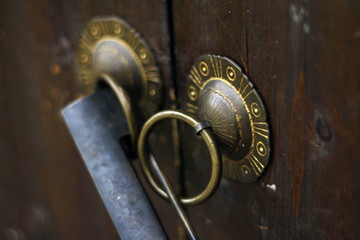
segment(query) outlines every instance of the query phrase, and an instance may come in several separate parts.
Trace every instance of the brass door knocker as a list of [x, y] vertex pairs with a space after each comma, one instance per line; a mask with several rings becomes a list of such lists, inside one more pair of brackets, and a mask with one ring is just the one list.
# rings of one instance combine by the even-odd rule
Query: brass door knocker
[[[147, 146], [147, 139], [152, 128], [162, 120], [168, 118], [173, 118], [184, 121], [195, 129], [196, 133], [200, 133], [209, 149], [212, 163], [212, 170], [209, 182], [205, 190], [196, 196], [189, 198], [180, 197], [180, 202], [186, 205], [192, 205], [199, 204], [207, 200], [216, 189], [223, 173], [227, 177], [244, 182], [253, 182], [260, 176], [268, 162], [270, 150], [269, 128], [266, 119], [265, 108], [260, 97], [247, 77], [235, 63], [227, 58], [218, 56], [204, 55], [196, 61], [189, 75], [187, 85], [188, 94], [186, 100], [187, 112], [169, 110], [160, 112], [151, 117], [143, 126], [138, 141], [138, 154], [145, 175], [150, 184], [156, 192], [173, 203], [182, 222], [189, 236], [196, 235], [182, 209], [177, 209], [179, 205], [171, 187], [164, 174], [160, 171], [154, 158], [150, 155]], [[159, 179], [166, 179], [161, 181], [165, 192], [156, 182], [150, 170], [151, 163]]]
[[[135, 146], [136, 138], [138, 134], [138, 120], [134, 117], [140, 115], [146, 119], [158, 111], [162, 97], [162, 83], [160, 80], [160, 75], [154, 55], [148, 45], [132, 27], [123, 20], [117, 17], [99, 17], [94, 19], [87, 25], [86, 29], [82, 35], [79, 45], [77, 62], [78, 68], [78, 75], [87, 93], [92, 93], [102, 82], [107, 84], [115, 93], [125, 112], [133, 145]], [[134, 110], [130, 110], [135, 109], [139, 110], [140, 114], [135, 114]], [[133, 109], [132, 105], [137, 107]]]
[[208, 120], [221, 148], [223, 167], [223, 173], [225, 177], [243, 182], [254, 182], [263, 172], [269, 160], [270, 152], [270, 134], [265, 107], [259, 95], [250, 81], [237, 64], [228, 58], [214, 55], [203, 55], [196, 60], [188, 76], [186, 88], [188, 93], [185, 99], [185, 104], [187, 112], [197, 116], [201, 120]]
[[212, 163], [212, 170], [209, 182], [206, 188], [199, 195], [189, 198], [181, 198], [180, 202], [186, 205], [195, 205], [203, 202], [208, 199], [218, 186], [221, 176], [221, 154], [217, 146], [215, 138], [209, 126], [200, 121], [195, 117], [180, 111], [167, 110], [158, 113], [151, 117], [144, 125], [140, 133], [138, 141], [138, 155], [141, 161], [141, 165], [148, 180], [153, 188], [157, 192], [163, 197], [168, 199], [167, 193], [164, 191], [158, 185], [151, 174], [149, 160], [149, 151], [147, 145], [147, 140], [151, 130], [162, 120], [169, 118], [175, 119], [183, 121], [193, 127], [196, 133], [201, 135], [209, 149]]
[[[227, 177], [244, 182], [253, 182], [262, 174], [269, 160], [270, 148], [270, 137], [265, 108], [259, 95], [240, 67], [228, 58], [211, 55], [205, 55], [197, 59], [191, 70], [187, 80], [186, 112], [170, 110], [157, 113], [160, 104], [162, 84], [154, 56], [146, 43], [132, 27], [120, 18], [114, 17], [95, 18], [90, 22], [82, 36], [79, 46], [78, 57], [78, 64], [79, 76], [87, 92], [93, 92], [102, 82], [112, 89], [121, 105], [127, 122], [133, 147], [137, 146], [138, 153], [143, 171], [150, 184], [159, 195], [171, 201], [189, 236], [193, 239], [198, 238], [185, 214], [180, 203], [187, 205], [195, 205], [206, 201], [218, 187], [222, 172]], [[147, 143], [148, 136], [155, 125], [165, 118], [171, 118], [183, 121], [193, 127], [196, 133], [202, 136], [210, 152], [212, 167], [210, 179], [205, 189], [199, 194], [193, 197], [186, 198], [182, 197], [178, 199], [165, 176], [161, 171], [152, 155]], [[137, 124], [142, 123], [134, 116], [140, 116], [144, 119], [148, 118], [139, 134]], [[155, 180], [153, 173], [155, 173], [162, 186]]]

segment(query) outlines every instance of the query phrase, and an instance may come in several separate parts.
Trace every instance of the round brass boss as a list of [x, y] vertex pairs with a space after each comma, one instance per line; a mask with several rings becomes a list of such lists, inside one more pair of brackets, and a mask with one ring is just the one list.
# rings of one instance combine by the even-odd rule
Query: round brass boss
[[131, 26], [121, 18], [115, 17], [97, 17], [88, 24], [80, 40], [78, 51], [78, 75], [84, 87], [85, 92], [92, 93], [96, 87], [96, 83], [100, 80], [104, 80], [101, 76], [107, 75], [117, 85], [124, 89], [130, 98], [133, 105], [137, 107], [146, 119], [158, 111], [162, 98], [162, 83], [160, 77], [160, 73], [154, 56], [149, 46]]
[[270, 134], [265, 107], [259, 95], [246, 75], [237, 64], [228, 58], [214, 55], [203, 55], [196, 60], [188, 76], [186, 88], [188, 93], [186, 99], [185, 105], [188, 112], [198, 117], [201, 121], [205, 120], [209, 122], [216, 137], [222, 153], [223, 171], [224, 176], [232, 179], [239, 180], [243, 182], [253, 182], [262, 174], [269, 160], [270, 152]]

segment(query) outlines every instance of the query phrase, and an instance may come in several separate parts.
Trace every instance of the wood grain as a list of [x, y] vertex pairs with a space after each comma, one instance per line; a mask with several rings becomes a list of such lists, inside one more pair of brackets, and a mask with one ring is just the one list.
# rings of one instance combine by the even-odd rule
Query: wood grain
[[[360, 119], [359, 103], [360, 67], [360, 6], [358, 1], [329, 1], [325, 2], [291, 1], [278, 1], [266, 2], [246, 1], [177, 1], [173, 3], [175, 45], [177, 76], [177, 85], [183, 96], [186, 92], [183, 87], [191, 66], [199, 56], [206, 53], [217, 54], [229, 57], [239, 64], [246, 72], [265, 102], [270, 120], [272, 139], [272, 155], [265, 173], [258, 181], [252, 184], [244, 184], [224, 179], [214, 197], [203, 205], [187, 209], [201, 239], [356, 239], [360, 236], [359, 223], [360, 178], [357, 173], [360, 169], [359, 157], [360, 151], [356, 146], [360, 132], [357, 124]], [[186, 187], [189, 194], [199, 191], [207, 181], [208, 174], [201, 171], [209, 171], [204, 148], [188, 142], [195, 137], [185, 132], [183, 143], [184, 166]]]
[[[360, 169], [358, 144], [360, 115], [360, 3], [354, 0], [338, 1], [230, 1], [146, 1], [42, 0], [34, 1], [15, 0], [0, 2], [0, 239], [39, 239], [117, 239], [116, 233], [103, 205], [59, 114], [60, 109], [76, 98], [81, 97], [81, 85], [77, 82], [74, 62], [75, 50], [85, 25], [91, 18], [102, 15], [116, 15], [125, 19], [147, 40], [157, 57], [165, 84], [164, 109], [174, 105], [174, 92], [178, 93], [177, 104], [182, 106], [186, 76], [198, 56], [208, 53], [230, 57], [242, 67], [261, 95], [267, 107], [272, 136], [272, 156], [264, 175], [254, 184], [246, 184], [224, 179], [214, 196], [205, 204], [186, 209], [201, 239], [357, 239], [360, 235], [359, 224], [360, 178], [357, 173]], [[189, 129], [181, 126], [182, 171], [178, 173], [171, 156], [171, 125], [155, 132], [160, 145], [154, 146], [162, 166], [176, 185], [177, 189], [191, 195], [199, 192], [207, 182], [210, 169], [205, 146], [194, 137]], [[171, 240], [181, 238], [177, 229], [177, 221], [171, 207], [144, 184]], [[183, 176], [182, 183], [177, 182], [179, 173]], [[139, 170], [136, 160], [134, 164]]]
[[[68, 103], [81, 96], [81, 87], [77, 80], [74, 61], [77, 45], [86, 23], [93, 17], [104, 15], [116, 15], [125, 19], [147, 40], [157, 57], [165, 84], [166, 93], [170, 92], [173, 85], [170, 62], [170, 50], [167, 18], [168, 18], [166, 2], [154, 1], [104, 1], [82, 0], [49, 1], [45, 0], [33, 1], [14, 0], [0, 2], [0, 174], [0, 239], [74, 239], [118, 239], [116, 232], [80, 157], [60, 115], [60, 110]], [[163, 200], [155, 199], [155, 204], [169, 235], [177, 236], [177, 221], [169, 205], [164, 204]], [[171, 106], [169, 94], [165, 94], [165, 106]]]

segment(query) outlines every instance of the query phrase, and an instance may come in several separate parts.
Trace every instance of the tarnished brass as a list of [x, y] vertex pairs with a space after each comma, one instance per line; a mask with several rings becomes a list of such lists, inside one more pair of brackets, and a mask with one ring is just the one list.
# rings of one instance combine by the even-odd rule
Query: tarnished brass
[[186, 108], [188, 112], [195, 115], [201, 120], [209, 121], [221, 148], [223, 164], [223, 173], [226, 177], [244, 182], [253, 182], [261, 175], [269, 160], [270, 146], [270, 137], [265, 108], [259, 95], [254, 88], [252, 83], [248, 79], [239, 66], [231, 60], [225, 57], [210, 55], [202, 55], [195, 63], [192, 68], [188, 77], [186, 89], [187, 89]]
[[[153, 177], [150, 168], [149, 155], [149, 151], [147, 147], [147, 140], [150, 133], [153, 128], [157, 124], [162, 120], [170, 118], [181, 120], [193, 127], [197, 126], [200, 122], [197, 118], [185, 113], [181, 112], [182, 111], [166, 110], [158, 113], [152, 116], [144, 125], [140, 133], [138, 141], [138, 153], [141, 163], [143, 169], [146, 177], [150, 183], [153, 188], [164, 198], [168, 199], [168, 196], [164, 190], [160, 187]], [[214, 136], [211, 130], [207, 128], [203, 128], [203, 130], [199, 131], [209, 149], [212, 163], [212, 170], [210, 179], [208, 184], [204, 190], [199, 194], [193, 197], [187, 198], [180, 198], [181, 203], [188, 205], [195, 205], [203, 202], [208, 199], [211, 195], [216, 189], [219, 183], [221, 176], [221, 167], [222, 169], [221, 160], [221, 155], [216, 143]]]
[[115, 82], [109, 75], [105, 74], [101, 74], [100, 77], [113, 91], [115, 94], [124, 112], [124, 114], [128, 124], [131, 140], [132, 146], [136, 146], [136, 140], [138, 132], [136, 116], [135, 116], [134, 112], [131, 107], [131, 102], [130, 98], [124, 89], [115, 83]]
[[145, 118], [147, 118], [154, 114], [158, 110], [162, 97], [162, 85], [158, 68], [154, 57], [149, 47], [146, 43], [132, 27], [123, 20], [117, 17], [99, 17], [92, 20], [87, 26], [81, 38], [78, 51], [78, 61], [79, 77], [88, 93], [93, 92], [97, 82], [104, 79], [104, 74], [108, 77], [107, 84], [109, 79], [114, 82], [115, 85], [124, 89], [130, 98], [132, 103], [139, 108]]

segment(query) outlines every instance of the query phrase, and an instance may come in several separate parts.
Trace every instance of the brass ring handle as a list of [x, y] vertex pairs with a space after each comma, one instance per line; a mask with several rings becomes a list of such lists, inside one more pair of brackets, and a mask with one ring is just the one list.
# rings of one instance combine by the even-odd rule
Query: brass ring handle
[[129, 129], [130, 136], [132, 144], [132, 146], [135, 146], [136, 142], [136, 137], [138, 132], [137, 127], [137, 122], [134, 113], [135, 112], [131, 110], [131, 102], [130, 98], [124, 89], [115, 83], [115, 80], [108, 75], [106, 74], [101, 74], [100, 78], [112, 89], [116, 96], [124, 112]]
[[[138, 141], [138, 153], [144, 173], [153, 188], [164, 198], [168, 199], [168, 197], [164, 190], [159, 187], [157, 183], [154, 179], [152, 174], [150, 170], [149, 153], [147, 146], [147, 140], [150, 132], [157, 123], [161, 120], [169, 118], [181, 120], [193, 127], [197, 126], [200, 122], [199, 120], [191, 116], [180, 111], [167, 110], [158, 113], [152, 116], [144, 125], [140, 133]], [[221, 176], [221, 167], [222, 169], [221, 160], [221, 155], [216, 143], [215, 138], [211, 130], [206, 128], [202, 130], [201, 129], [200, 133], [209, 149], [212, 163], [212, 170], [210, 180], [208, 184], [204, 190], [199, 194], [193, 197], [186, 198], [182, 197], [180, 199], [181, 203], [188, 205], [195, 205], [203, 202], [208, 199], [211, 195], [216, 189], [219, 183]]]

